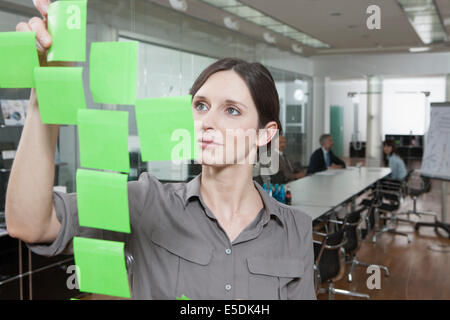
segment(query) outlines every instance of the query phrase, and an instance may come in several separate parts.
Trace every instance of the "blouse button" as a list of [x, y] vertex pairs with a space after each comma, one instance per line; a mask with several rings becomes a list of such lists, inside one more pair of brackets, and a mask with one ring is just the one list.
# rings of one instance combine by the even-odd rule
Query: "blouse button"
[[232, 249], [227, 248], [225, 251], [226, 254], [229, 255], [230, 255], [232, 251], [230, 250]]

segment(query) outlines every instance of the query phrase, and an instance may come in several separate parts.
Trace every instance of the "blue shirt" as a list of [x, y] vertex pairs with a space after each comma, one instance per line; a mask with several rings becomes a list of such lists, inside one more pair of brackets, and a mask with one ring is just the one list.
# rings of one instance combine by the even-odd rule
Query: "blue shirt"
[[389, 166], [391, 170], [391, 178], [394, 179], [398, 180], [402, 180], [407, 176], [407, 172], [405, 164], [401, 158], [397, 155], [395, 154], [391, 154], [391, 156], [388, 156], [389, 164]]

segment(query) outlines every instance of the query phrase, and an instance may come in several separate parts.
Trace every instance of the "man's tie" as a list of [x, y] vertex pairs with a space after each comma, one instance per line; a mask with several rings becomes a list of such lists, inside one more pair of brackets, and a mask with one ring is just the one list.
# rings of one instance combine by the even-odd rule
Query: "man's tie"
[[329, 150], [326, 154], [326, 164], [328, 168], [331, 164], [330, 153]]

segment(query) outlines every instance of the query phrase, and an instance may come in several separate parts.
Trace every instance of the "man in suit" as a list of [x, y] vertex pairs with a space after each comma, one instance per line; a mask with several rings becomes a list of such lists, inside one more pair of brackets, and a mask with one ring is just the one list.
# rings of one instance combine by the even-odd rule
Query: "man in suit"
[[345, 163], [342, 160], [335, 156], [331, 150], [333, 146], [333, 140], [331, 134], [323, 134], [320, 138], [321, 147], [314, 151], [310, 158], [310, 162], [308, 167], [307, 174], [313, 174], [317, 172], [324, 171], [328, 169], [341, 169], [346, 167]]
[[279, 171], [274, 175], [270, 177], [272, 183], [284, 184], [289, 182], [295, 180], [299, 179], [305, 176], [305, 172], [301, 172], [303, 171], [295, 165], [291, 158], [287, 155], [285, 151], [286, 147], [286, 138], [283, 136], [279, 136]]

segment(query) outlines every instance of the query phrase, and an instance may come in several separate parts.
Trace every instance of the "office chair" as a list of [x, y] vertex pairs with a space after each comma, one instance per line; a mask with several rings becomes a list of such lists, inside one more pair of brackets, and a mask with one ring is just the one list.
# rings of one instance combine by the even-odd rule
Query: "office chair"
[[417, 222], [415, 225], [415, 230], [418, 231], [420, 227], [434, 227], [436, 232], [439, 232], [436, 230], [440, 228], [442, 229], [448, 233], [448, 237], [450, 240], [450, 224], [444, 223], [440, 221], [436, 220], [435, 221], [434, 223], [421, 222]]
[[[349, 213], [347, 216], [347, 223], [345, 227], [346, 242], [344, 246], [346, 257], [346, 263], [351, 265], [350, 269], [348, 273], [348, 282], [352, 282], [353, 278], [353, 271], [355, 267], [360, 266], [366, 266], [364, 267], [375, 266], [384, 270], [387, 277], [390, 275], [389, 270], [386, 266], [363, 262], [357, 259], [356, 255], [360, 248], [362, 241], [363, 237], [362, 232], [360, 225], [362, 221], [362, 213], [367, 210], [368, 212], [366, 217], [367, 221], [368, 230], [370, 230], [370, 222], [375, 220], [371, 216], [374, 212], [371, 207], [363, 207], [354, 212]], [[339, 221], [336, 221], [338, 224], [343, 223]]]
[[431, 184], [429, 179], [415, 177], [411, 176], [408, 180], [407, 187], [407, 194], [412, 198], [413, 202], [413, 209], [408, 211], [404, 212], [397, 213], [397, 215], [407, 215], [407, 219], [401, 221], [408, 221], [415, 224], [415, 221], [411, 220], [409, 216], [414, 215], [420, 218], [422, 215], [429, 216], [434, 216], [436, 222], [437, 218], [437, 214], [435, 212], [427, 211], [417, 211], [417, 199], [424, 193], [430, 190], [430, 186]]
[[[334, 295], [338, 294], [368, 299], [370, 299], [369, 295], [356, 292], [339, 289], [334, 287], [334, 283], [342, 278], [342, 277], [345, 272], [345, 262], [343, 258], [344, 251], [343, 247], [346, 243], [345, 236], [346, 219], [343, 220], [341, 229], [333, 233], [326, 234], [318, 232], [313, 233], [324, 238], [322, 241], [313, 240], [314, 246], [315, 261], [314, 265], [316, 294], [323, 293], [328, 293], [328, 299], [333, 301]], [[327, 288], [321, 288], [321, 283], [327, 283]]]
[[[409, 220], [398, 218], [396, 212], [400, 207], [403, 197], [403, 190], [404, 186], [403, 182], [389, 182], [388, 184], [381, 182], [378, 185], [373, 196], [376, 199], [375, 204], [375, 212], [376, 234], [372, 237], [372, 242], [376, 243], [377, 237], [383, 233], [389, 233], [406, 237], [409, 244], [411, 241], [410, 236], [406, 233], [397, 231], [396, 228], [398, 222], [410, 222]], [[380, 229], [378, 224], [380, 220], [384, 220], [384, 226]], [[388, 203], [382, 200], [388, 200]]]

